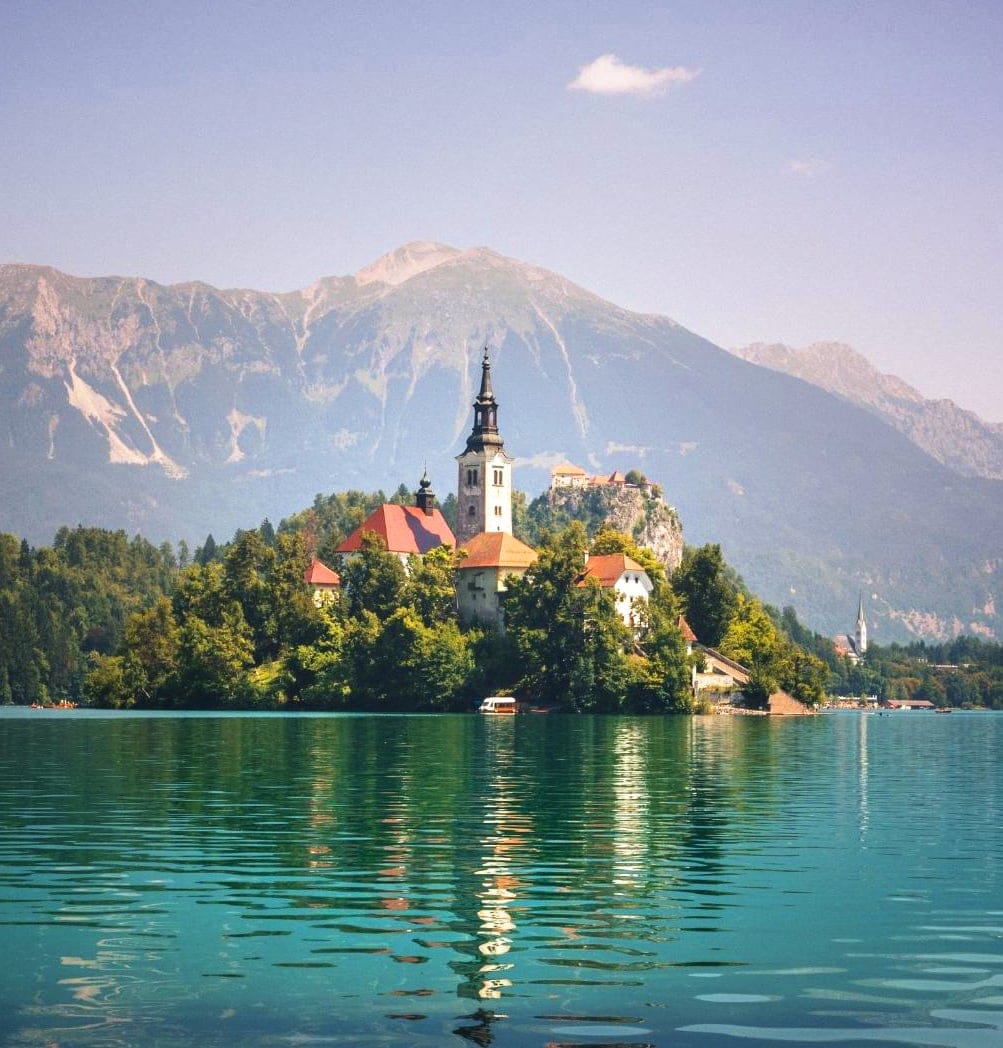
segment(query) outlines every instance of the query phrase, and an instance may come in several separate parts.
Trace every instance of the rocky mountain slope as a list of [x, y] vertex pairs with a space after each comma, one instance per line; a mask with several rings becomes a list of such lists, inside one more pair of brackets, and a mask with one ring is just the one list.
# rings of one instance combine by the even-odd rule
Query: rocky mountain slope
[[1003, 479], [1003, 424], [989, 423], [947, 399], [928, 400], [898, 377], [880, 372], [859, 353], [843, 343], [816, 343], [798, 350], [782, 344], [755, 343], [731, 351], [743, 359], [807, 381], [871, 411], [888, 422], [938, 461], [963, 475]]
[[649, 549], [670, 575], [681, 565], [684, 546], [683, 528], [677, 512], [666, 504], [656, 488], [650, 486], [610, 485], [579, 488], [560, 488], [547, 492], [547, 503], [559, 520], [567, 518], [600, 522], [605, 526], [631, 536], [639, 545]]
[[532, 496], [546, 488], [550, 465], [571, 460], [599, 473], [636, 466], [662, 485], [691, 542], [718, 541], [752, 587], [775, 604], [792, 603], [806, 622], [828, 633], [851, 627], [859, 590], [872, 595], [874, 639], [966, 629], [998, 635], [1003, 597], [1003, 484], [946, 469], [876, 415], [798, 379], [745, 362], [665, 318], [626, 312], [553, 274], [482, 249], [463, 251], [436, 244], [409, 244], [353, 276], [324, 278], [305, 290], [280, 294], [185, 284], [167, 287], [139, 278], [78, 279], [41, 266], [0, 266], [0, 476], [9, 495], [0, 506], [0, 527], [44, 543], [62, 523], [124, 527], [153, 539], [228, 537], [234, 528], [281, 517], [310, 503], [317, 492], [416, 483], [426, 463], [440, 497], [455, 486], [455, 457], [470, 426], [481, 348], [490, 345], [505, 448], [516, 457], [516, 484]]

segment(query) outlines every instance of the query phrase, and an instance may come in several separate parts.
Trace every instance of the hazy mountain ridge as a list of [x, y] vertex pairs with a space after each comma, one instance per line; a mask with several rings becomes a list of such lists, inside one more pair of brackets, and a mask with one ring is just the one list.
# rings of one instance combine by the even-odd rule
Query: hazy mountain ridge
[[1003, 589], [998, 537], [1003, 530], [1003, 484], [951, 473], [876, 416], [799, 380], [740, 360], [666, 318], [629, 313], [555, 275], [481, 248], [466, 250], [419, 243], [391, 252], [354, 276], [322, 278], [303, 291], [267, 293], [189, 283], [168, 287], [138, 278], [74, 278], [44, 267], [0, 266], [0, 476], [18, 496], [0, 509], [0, 528], [48, 542], [58, 525], [82, 522], [141, 531], [151, 539], [216, 536], [300, 509], [322, 491], [395, 486], [402, 478], [416, 482], [426, 462], [439, 496], [454, 488], [456, 455], [470, 424], [482, 346], [491, 345], [502, 433], [517, 462], [516, 484], [532, 495], [546, 488], [549, 466], [568, 459], [598, 472], [637, 466], [664, 488], [667, 501], [678, 509], [689, 542], [721, 541], [727, 556], [767, 600], [794, 604], [807, 622], [830, 633], [851, 627], [859, 588], [871, 593], [876, 639], [917, 631], [946, 635], [959, 628], [997, 634]]
[[859, 353], [843, 343], [817, 343], [797, 349], [781, 344], [756, 343], [732, 350], [736, 355], [751, 362], [807, 381], [869, 410], [883, 418], [938, 461], [963, 475], [1003, 480], [1003, 424], [987, 422], [948, 399], [927, 399], [897, 376], [880, 372]]

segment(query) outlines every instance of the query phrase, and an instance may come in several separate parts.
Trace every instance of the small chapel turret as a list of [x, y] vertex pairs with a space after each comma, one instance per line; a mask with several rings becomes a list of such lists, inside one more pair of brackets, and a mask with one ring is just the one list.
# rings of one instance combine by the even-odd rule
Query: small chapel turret
[[512, 459], [506, 454], [498, 426], [498, 405], [492, 389], [489, 353], [485, 346], [480, 388], [474, 404], [474, 423], [463, 453], [457, 457], [458, 468], [456, 537], [461, 544], [481, 532], [512, 532]]
[[419, 484], [419, 489], [415, 494], [415, 505], [426, 516], [432, 516], [435, 509], [436, 498], [431, 489], [431, 482], [428, 475], [426, 466]]

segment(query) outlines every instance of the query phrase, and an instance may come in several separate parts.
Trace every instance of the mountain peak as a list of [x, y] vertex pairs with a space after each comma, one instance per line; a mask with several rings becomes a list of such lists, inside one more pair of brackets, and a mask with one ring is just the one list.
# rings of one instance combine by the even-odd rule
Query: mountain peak
[[394, 286], [402, 284], [413, 277], [459, 257], [463, 252], [450, 246], [430, 241], [414, 241], [406, 244], [382, 256], [355, 274], [356, 283], [360, 286], [378, 282]]
[[1003, 425], [988, 423], [972, 412], [964, 410], [949, 400], [929, 400], [899, 377], [881, 372], [849, 345], [836, 342], [819, 342], [799, 349], [780, 344], [758, 343], [732, 350], [734, 354], [752, 363], [799, 378], [839, 396], [879, 416], [933, 458], [964, 476], [978, 476], [996, 480], [1003, 479]]
[[795, 348], [782, 344], [755, 343], [731, 351], [750, 362], [798, 377], [860, 403], [874, 404], [878, 396], [892, 397], [919, 404], [924, 400], [921, 394], [897, 376], [881, 372], [862, 355], [848, 344], [837, 342], [817, 342], [805, 347]]

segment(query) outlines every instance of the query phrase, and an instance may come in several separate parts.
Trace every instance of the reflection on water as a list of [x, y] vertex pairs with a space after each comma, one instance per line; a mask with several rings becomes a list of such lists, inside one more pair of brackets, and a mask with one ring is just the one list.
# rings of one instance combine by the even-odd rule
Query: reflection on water
[[1003, 718], [992, 715], [893, 718], [841, 715], [786, 722], [717, 718], [143, 716], [6, 710], [0, 717], [0, 939], [6, 977], [0, 984], [0, 1039], [9, 1044], [221, 1044], [732, 1045], [741, 1042], [925, 1044], [977, 1048], [1000, 1044], [1003, 1027], [1003, 920], [1000, 746]]

